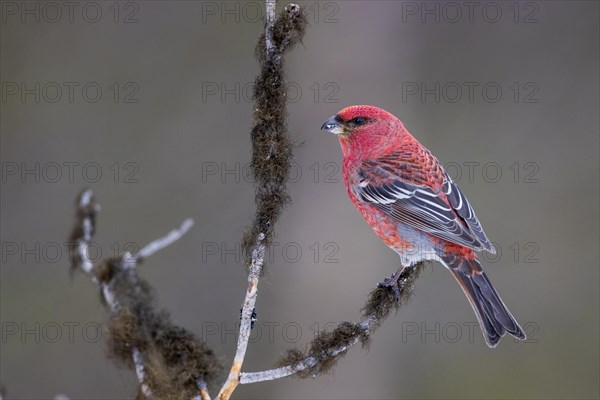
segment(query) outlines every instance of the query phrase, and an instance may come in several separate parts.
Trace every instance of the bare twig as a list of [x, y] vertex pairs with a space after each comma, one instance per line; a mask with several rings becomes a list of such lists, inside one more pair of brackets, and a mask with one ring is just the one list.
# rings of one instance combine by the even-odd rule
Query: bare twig
[[295, 374], [315, 366], [317, 361], [314, 357], [309, 357], [295, 365], [290, 365], [274, 369], [249, 373], [242, 373], [240, 379], [240, 384], [248, 384], [261, 382], [274, 380], [284, 378]]
[[148, 399], [152, 399], [153, 397], [150, 388], [146, 382], [146, 377], [144, 363], [142, 356], [139, 349], [137, 347], [133, 347], [132, 352], [132, 356], [135, 367], [136, 375], [140, 384], [140, 389], [143, 395]]
[[198, 382], [199, 396], [197, 396], [198, 400], [211, 400], [210, 394], [209, 394], [207, 385], [205, 381], [202, 380]]
[[139, 259], [145, 258], [162, 249], [167, 247], [173, 243], [178, 240], [189, 231], [194, 224], [194, 221], [191, 218], [185, 219], [179, 228], [173, 230], [163, 237], [154, 241], [150, 243], [140, 250], [136, 257]]
[[77, 200], [77, 216], [75, 225], [70, 238], [71, 252], [71, 260], [72, 268], [80, 267], [85, 273], [91, 273], [93, 266], [88, 254], [88, 247], [93, 235], [95, 231], [95, 225], [96, 213], [100, 210], [100, 206], [94, 201], [92, 189], [85, 189], [80, 194]]
[[[239, 383], [239, 379], [247, 348], [252, 325], [252, 316], [254, 312], [257, 295], [258, 284], [264, 262], [265, 244], [259, 244], [257, 248], [253, 251], [252, 262], [248, 276], [248, 286], [242, 309], [240, 328], [236, 351], [231, 369], [228, 377], [217, 397], [219, 400], [227, 400], [231, 395]], [[264, 234], [258, 240], [264, 239]]]
[[272, 30], [275, 22], [276, 8], [276, 0], [265, 0], [266, 6], [266, 26], [265, 37], [266, 53], [266, 57], [269, 58], [273, 50]]

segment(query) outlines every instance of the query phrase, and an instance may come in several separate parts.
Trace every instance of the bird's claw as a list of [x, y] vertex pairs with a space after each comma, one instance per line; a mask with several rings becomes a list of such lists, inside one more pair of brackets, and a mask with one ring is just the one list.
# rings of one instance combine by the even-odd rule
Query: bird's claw
[[378, 287], [381, 288], [385, 288], [392, 291], [397, 302], [401, 302], [401, 296], [398, 283], [398, 279], [397, 277], [393, 275], [393, 276], [385, 278], [383, 281], [378, 283]]
[[392, 276], [385, 278], [383, 281], [379, 282], [378, 283], [378, 287], [381, 288], [389, 288], [396, 285], [397, 282], [393, 279], [393, 276]]
[[382, 288], [386, 288], [392, 291], [396, 300], [399, 304], [401, 302], [401, 298], [400, 285], [402, 273], [403, 273], [407, 267], [401, 266], [396, 273], [389, 277], [388, 277], [383, 281], [378, 283], [378, 287]]

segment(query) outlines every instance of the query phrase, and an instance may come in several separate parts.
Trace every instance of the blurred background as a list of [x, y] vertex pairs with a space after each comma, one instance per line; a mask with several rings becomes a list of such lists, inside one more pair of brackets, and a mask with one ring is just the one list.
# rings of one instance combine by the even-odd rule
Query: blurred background
[[[288, 379], [239, 387], [235, 399], [591, 399], [599, 397], [599, 2], [587, 1], [480, 2], [323, 1], [303, 2], [310, 24], [305, 41], [287, 57], [290, 134], [297, 144], [289, 188], [293, 201], [280, 220], [266, 278], [261, 281], [257, 306], [258, 320], [244, 367], [248, 372], [269, 368], [288, 347], [304, 347], [317, 332], [345, 320], [356, 321], [369, 290], [398, 267], [398, 257], [375, 236], [347, 198], [341, 179], [341, 153], [336, 138], [318, 130], [325, 119], [349, 104], [372, 104], [385, 108], [402, 119], [410, 131], [437, 156], [466, 193], [499, 253], [482, 261], [493, 283], [530, 337], [522, 344], [506, 336], [495, 350], [486, 347], [469, 304], [450, 274], [439, 265], [430, 266], [416, 283], [414, 300], [377, 330], [369, 352], [353, 348], [330, 375], [311, 380]], [[91, 255], [97, 260], [145, 245], [191, 217], [197, 222], [187, 236], [144, 262], [139, 273], [154, 286], [158, 306], [170, 311], [175, 322], [200, 336], [229, 364], [235, 348], [235, 330], [246, 279], [240, 256], [240, 239], [254, 212], [253, 185], [249, 175], [252, 83], [258, 71], [253, 49], [263, 29], [263, 2], [135, 1], [64, 2], [1, 1], [1, 33], [1, 305], [0, 380], [10, 399], [47, 399], [61, 392], [73, 399], [121, 399], [134, 397], [136, 382], [133, 373], [108, 360], [103, 328], [108, 316], [90, 279], [79, 272], [69, 277], [67, 239], [73, 223], [75, 197], [83, 187], [92, 187], [102, 207]]]

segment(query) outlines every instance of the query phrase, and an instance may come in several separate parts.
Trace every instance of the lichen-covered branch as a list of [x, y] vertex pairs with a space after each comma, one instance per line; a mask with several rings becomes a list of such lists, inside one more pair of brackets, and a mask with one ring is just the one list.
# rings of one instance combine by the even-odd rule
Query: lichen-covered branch
[[[106, 282], [99, 280], [97, 276], [93, 275], [94, 266], [89, 257], [88, 248], [95, 230], [96, 213], [101, 209], [95, 201], [91, 189], [86, 189], [80, 193], [77, 202], [77, 216], [75, 225], [70, 238], [73, 247], [72, 268], [80, 267], [86, 274], [92, 274], [94, 281], [100, 284], [103, 299], [109, 308], [113, 313], [118, 313], [120, 308], [119, 304], [110, 281]], [[131, 351], [132, 355], [131, 359], [134, 365], [141, 391], [146, 399], [153, 399], [151, 391], [146, 381], [143, 361], [137, 347], [132, 346]]]
[[259, 281], [265, 266], [265, 253], [271, 243], [274, 227], [284, 207], [289, 201], [286, 185], [292, 152], [292, 143], [287, 134], [286, 87], [283, 60], [283, 55], [294, 47], [303, 37], [307, 21], [297, 4], [289, 4], [277, 18], [275, 18], [276, 0], [266, 0], [266, 22], [265, 33], [259, 40], [256, 51], [261, 67], [260, 73], [256, 80], [254, 95], [255, 105], [253, 127], [251, 131], [252, 149], [252, 159], [251, 166], [256, 184], [256, 212], [254, 223], [244, 236], [243, 244], [248, 270], [248, 285], [242, 307], [240, 328], [235, 355], [229, 374], [218, 395], [218, 399], [227, 400], [238, 385], [252, 326]]
[[[252, 266], [252, 258], [259, 259], [261, 255], [260, 246], [268, 247], [271, 243], [275, 225], [284, 207], [290, 201], [286, 185], [291, 162], [292, 150], [292, 142], [287, 133], [287, 123], [286, 96], [287, 86], [285, 75], [283, 55], [301, 41], [307, 24], [306, 18], [297, 4], [288, 4], [275, 20], [273, 15], [267, 16], [267, 21], [274, 21], [271, 25], [267, 24], [265, 32], [261, 37], [256, 48], [256, 55], [259, 60], [261, 69], [254, 86], [254, 102], [253, 125], [251, 130], [252, 152], [251, 168], [256, 185], [256, 212], [253, 224], [247, 231], [243, 239], [243, 247], [246, 257], [246, 263], [248, 267]], [[274, 13], [274, 0], [268, 0], [267, 5], [267, 13]]]
[[350, 347], [359, 342], [366, 348], [369, 344], [373, 333], [383, 322], [390, 315], [391, 311], [396, 310], [409, 299], [413, 291], [414, 282], [424, 265], [420, 264], [404, 271], [399, 280], [397, 289], [400, 294], [399, 300], [392, 289], [380, 287], [372, 291], [362, 311], [362, 317], [360, 323], [343, 322], [332, 331], [320, 333], [310, 344], [308, 351], [304, 352], [297, 349], [291, 349], [280, 359], [278, 368], [264, 371], [241, 374], [240, 384], [247, 384], [278, 379], [293, 375], [303, 378], [316, 376], [330, 371], [341, 357], [345, 355]]
[[[70, 238], [72, 268], [81, 270], [92, 277], [92, 280], [100, 286], [101, 299], [111, 312], [108, 335], [108, 342], [111, 355], [135, 371], [139, 383], [138, 390], [138, 398], [151, 399], [176, 398], [190, 398], [197, 394], [201, 395], [206, 386], [205, 382], [214, 380], [219, 369], [219, 365], [213, 353], [191, 333], [171, 323], [168, 313], [154, 309], [149, 285], [137, 275], [137, 267], [145, 258], [176, 241], [191, 228], [194, 222], [188, 219], [182, 225], [165, 236], [144, 247], [136, 254], [126, 253], [122, 256], [111, 258], [95, 265], [90, 260], [87, 249], [96, 229], [96, 213], [100, 209], [90, 189], [86, 189], [78, 196], [76, 222]], [[204, 382], [201, 387], [198, 382]]]

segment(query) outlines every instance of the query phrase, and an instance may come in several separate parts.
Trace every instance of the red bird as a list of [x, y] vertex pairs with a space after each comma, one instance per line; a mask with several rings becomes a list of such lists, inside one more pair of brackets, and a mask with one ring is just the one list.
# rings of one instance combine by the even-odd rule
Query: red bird
[[348, 194], [353, 203], [379, 237], [400, 256], [401, 266], [398, 271], [380, 285], [397, 290], [397, 282], [403, 270], [423, 260], [435, 260], [441, 262], [452, 274], [462, 288], [474, 310], [488, 346], [495, 347], [500, 339], [506, 332], [523, 341], [526, 335], [509, 311], [490, 282], [476, 257], [475, 251], [484, 250], [494, 254], [495, 250], [484, 232], [480, 223], [467, 199], [443, 168], [435, 156], [410, 134], [399, 119], [385, 110], [372, 106], [360, 105], [345, 108], [324, 123], [322, 129], [338, 135], [343, 153], [343, 179]]

